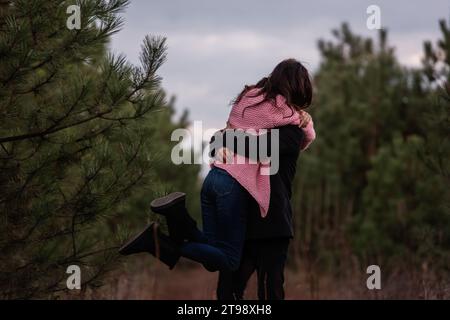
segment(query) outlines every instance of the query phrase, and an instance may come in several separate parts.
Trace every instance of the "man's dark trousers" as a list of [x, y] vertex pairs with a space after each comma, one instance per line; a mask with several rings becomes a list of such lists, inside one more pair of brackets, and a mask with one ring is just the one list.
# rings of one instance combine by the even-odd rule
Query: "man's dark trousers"
[[221, 271], [219, 275], [219, 281], [217, 291], [217, 298], [220, 300], [242, 300], [247, 283], [254, 271], [257, 271], [258, 291], [258, 300], [280, 300], [284, 299], [284, 269], [286, 261], [289, 242], [290, 238], [270, 238], [268, 239], [259, 239], [247, 240], [245, 245], [240, 267], [236, 272], [227, 272]]

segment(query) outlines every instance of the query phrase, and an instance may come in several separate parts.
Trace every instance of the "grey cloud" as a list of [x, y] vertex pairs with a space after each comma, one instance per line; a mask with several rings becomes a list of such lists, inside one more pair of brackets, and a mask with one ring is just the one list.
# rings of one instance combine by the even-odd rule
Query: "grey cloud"
[[320, 59], [316, 46], [317, 40], [321, 38], [331, 39], [330, 31], [344, 21], [348, 21], [355, 32], [370, 36], [375, 34], [366, 28], [366, 9], [369, 4], [380, 5], [382, 25], [388, 28], [392, 42], [396, 46], [401, 62], [408, 64], [417, 63], [422, 47], [422, 40], [436, 38], [439, 33], [437, 19], [446, 17], [450, 14], [448, 1], [414, 1], [393, 1], [345, 0], [285, 1], [230, 0], [226, 1], [208, 0], [151, 0], [134, 0], [124, 15], [125, 21], [124, 29], [113, 38], [112, 47], [114, 51], [125, 53], [131, 61], [136, 62], [141, 41], [146, 34], [167, 35], [169, 48], [167, 63], [162, 67], [163, 85], [169, 93], [177, 95], [177, 109], [189, 108], [192, 120], [204, 120], [204, 126], [217, 127], [223, 126], [229, 111], [228, 103], [235, 96], [245, 83], [252, 83], [269, 72], [280, 59], [294, 57], [304, 61], [311, 71], [316, 68]]

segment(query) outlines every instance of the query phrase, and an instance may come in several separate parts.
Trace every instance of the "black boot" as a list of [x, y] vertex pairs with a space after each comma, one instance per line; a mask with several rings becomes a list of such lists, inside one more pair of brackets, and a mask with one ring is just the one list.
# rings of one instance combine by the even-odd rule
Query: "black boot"
[[169, 237], [161, 233], [159, 229], [159, 225], [156, 223], [152, 223], [125, 244], [119, 249], [119, 253], [123, 255], [129, 255], [143, 252], [147, 252], [151, 254], [167, 265], [171, 269], [173, 269], [180, 257], [179, 247], [175, 244], [172, 241]]
[[186, 208], [185, 203], [186, 194], [181, 192], [175, 192], [152, 201], [150, 206], [153, 211], [166, 217], [170, 237], [175, 243], [180, 244], [184, 242], [184, 240], [195, 240], [199, 233], [196, 225], [196, 221], [190, 216]]

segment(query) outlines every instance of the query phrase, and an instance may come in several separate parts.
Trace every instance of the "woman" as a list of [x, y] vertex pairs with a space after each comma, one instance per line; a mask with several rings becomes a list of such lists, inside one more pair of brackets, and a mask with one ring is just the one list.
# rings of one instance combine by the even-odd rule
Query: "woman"
[[[251, 156], [248, 152], [251, 146], [247, 145], [243, 152], [238, 151], [232, 163], [223, 163], [216, 159], [203, 184], [201, 195], [203, 226], [203, 232], [197, 229], [195, 222], [189, 215], [185, 207], [185, 195], [179, 191], [155, 200], [151, 203], [152, 211], [166, 216], [169, 232], [169, 237], [160, 233], [155, 224], [151, 225], [120, 249], [120, 253], [126, 255], [146, 251], [152, 253], [172, 269], [181, 255], [201, 263], [210, 271], [234, 271], [239, 267], [245, 239], [248, 208], [253, 199], [257, 202], [262, 217], [266, 216], [269, 208], [270, 190], [269, 176], [261, 174], [261, 159], [257, 158], [255, 163], [235, 161], [237, 158]], [[264, 78], [255, 85], [245, 87], [235, 101], [227, 123], [233, 128], [248, 129], [269, 129], [285, 125], [302, 126], [307, 139], [305, 143], [296, 147], [306, 148], [315, 136], [311, 119], [303, 110], [311, 104], [312, 88], [308, 73], [301, 63], [293, 59], [287, 59], [278, 64], [269, 77]], [[270, 134], [256, 137], [257, 148], [261, 139], [270, 139]], [[247, 136], [245, 141], [256, 141]], [[235, 147], [223, 145], [232, 149]]]

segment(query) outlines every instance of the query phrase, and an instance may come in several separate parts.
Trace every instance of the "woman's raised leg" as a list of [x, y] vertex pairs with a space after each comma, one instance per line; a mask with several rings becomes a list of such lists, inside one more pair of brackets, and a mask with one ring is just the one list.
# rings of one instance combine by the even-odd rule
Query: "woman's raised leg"
[[245, 237], [246, 223], [247, 192], [238, 182], [225, 171], [214, 167], [209, 173], [203, 184], [201, 198], [202, 202], [203, 234], [206, 240], [204, 243], [194, 242], [190, 242], [184, 243], [181, 247], [181, 255], [201, 263], [210, 271], [223, 270], [236, 270], [239, 266]]

